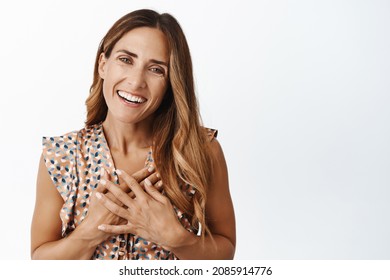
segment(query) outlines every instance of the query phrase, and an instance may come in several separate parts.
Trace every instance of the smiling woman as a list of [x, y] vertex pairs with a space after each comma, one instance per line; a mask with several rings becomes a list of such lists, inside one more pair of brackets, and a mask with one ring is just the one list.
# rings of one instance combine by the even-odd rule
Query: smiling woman
[[61, 136], [43, 138], [43, 151], [38, 174], [36, 202], [31, 231], [31, 255], [33, 259], [232, 259], [235, 251], [235, 219], [228, 183], [227, 168], [222, 150], [216, 138], [217, 132], [201, 125], [197, 101], [194, 90], [191, 57], [184, 34], [176, 20], [170, 14], [159, 14], [150, 10], [138, 10], [124, 16], [115, 23], [100, 43], [96, 58], [93, 82], [87, 102], [87, 120], [84, 128]]
[[103, 89], [104, 97], [108, 107], [110, 108], [106, 120], [112, 118], [117, 119], [126, 123], [137, 123], [141, 120], [148, 122], [150, 127], [153, 120], [153, 113], [157, 110], [160, 105], [168, 86], [168, 60], [169, 62], [168, 43], [164, 34], [159, 29], [147, 27], [139, 27], [125, 34], [115, 45], [109, 58], [103, 53], [100, 54], [99, 61], [99, 75], [104, 80]]

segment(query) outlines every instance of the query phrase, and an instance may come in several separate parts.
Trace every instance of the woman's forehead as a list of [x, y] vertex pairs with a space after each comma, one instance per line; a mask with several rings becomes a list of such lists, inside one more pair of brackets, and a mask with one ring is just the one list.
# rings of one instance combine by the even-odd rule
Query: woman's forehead
[[116, 52], [125, 50], [134, 54], [139, 58], [152, 59], [168, 62], [169, 58], [169, 47], [167, 39], [164, 33], [160, 30], [156, 28], [144, 27], [139, 27], [141, 28], [136, 28], [124, 34], [121, 38], [115, 45], [113, 50], [114, 54]]

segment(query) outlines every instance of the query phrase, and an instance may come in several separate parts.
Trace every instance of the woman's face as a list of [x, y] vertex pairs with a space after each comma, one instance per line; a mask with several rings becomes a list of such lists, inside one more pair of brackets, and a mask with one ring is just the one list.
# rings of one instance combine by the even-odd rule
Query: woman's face
[[132, 30], [125, 34], [116, 44], [113, 49], [109, 58], [106, 58], [104, 54], [101, 54], [99, 62], [99, 72], [100, 76], [103, 80], [103, 94], [108, 107], [108, 115], [114, 117], [116, 120], [127, 123], [138, 123], [145, 120], [150, 119], [161, 103], [168, 86], [169, 52], [168, 47], [168, 43], [164, 34], [159, 30], [155, 28], [141, 27]]

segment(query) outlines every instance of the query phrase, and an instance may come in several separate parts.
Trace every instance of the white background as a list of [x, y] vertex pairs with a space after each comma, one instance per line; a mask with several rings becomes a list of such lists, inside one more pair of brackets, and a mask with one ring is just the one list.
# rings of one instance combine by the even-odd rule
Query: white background
[[237, 259], [390, 259], [390, 125], [390, 1], [371, 0], [363, 1], [330, 0], [326, 1], [292, 0], [226, 1], [38, 1], [16, 1], [0, 3], [1, 150], [1, 253], [0, 259], [30, 259], [30, 226], [35, 197], [35, 183], [42, 136], [60, 135], [81, 128], [85, 119], [85, 102], [92, 79], [93, 65], [98, 44], [111, 25], [122, 15], [139, 8], [150, 8], [173, 14], [183, 26], [192, 52], [198, 96], [205, 126], [219, 128], [219, 140], [223, 147], [229, 168], [230, 184], [237, 220]]

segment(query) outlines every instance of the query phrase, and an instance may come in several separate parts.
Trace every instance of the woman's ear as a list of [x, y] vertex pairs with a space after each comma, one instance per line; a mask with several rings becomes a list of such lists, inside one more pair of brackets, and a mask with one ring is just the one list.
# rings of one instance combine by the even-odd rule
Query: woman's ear
[[101, 53], [99, 59], [99, 64], [98, 69], [99, 75], [103, 80], [105, 79], [105, 75], [106, 71], [105, 70], [106, 62], [106, 58], [104, 53]]

